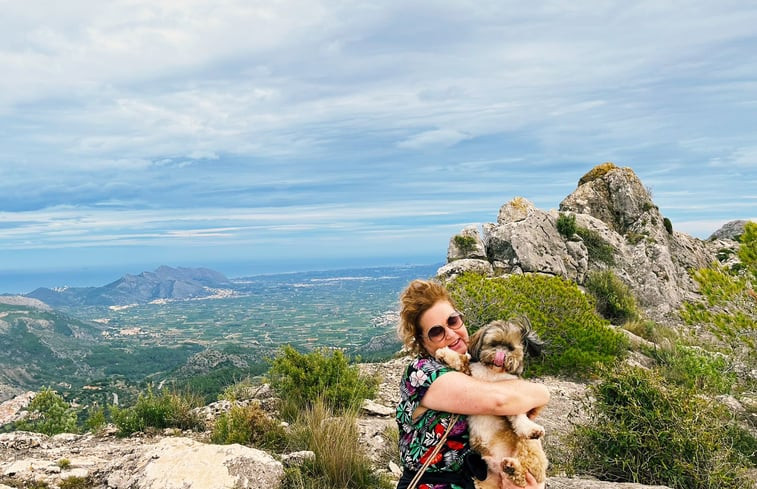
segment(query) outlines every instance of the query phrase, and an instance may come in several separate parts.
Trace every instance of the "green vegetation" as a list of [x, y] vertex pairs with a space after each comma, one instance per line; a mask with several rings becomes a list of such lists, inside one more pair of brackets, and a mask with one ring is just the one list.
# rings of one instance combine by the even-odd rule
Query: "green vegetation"
[[754, 289], [757, 278], [757, 240], [757, 224], [749, 221], [745, 228], [738, 257], [742, 260], [742, 269], [730, 270], [716, 264], [709, 268], [701, 269], [692, 273], [692, 277], [699, 285], [704, 301], [684, 303], [680, 315], [686, 323], [704, 327], [717, 338], [722, 349], [748, 370], [757, 368], [757, 294]]
[[578, 184], [580, 186], [603, 176], [610, 171], [614, 169], [618, 168], [614, 163], [610, 162], [606, 162], [596, 166], [580, 178]]
[[219, 444], [228, 444], [237, 443], [254, 447], [264, 450], [282, 451], [286, 446], [286, 433], [280, 422], [270, 417], [255, 402], [245, 406], [233, 405], [229, 411], [221, 415], [216, 421], [211, 434], [211, 442]]
[[289, 345], [285, 345], [271, 362], [271, 366], [267, 375], [272, 387], [287, 404], [281, 408], [284, 419], [290, 419], [297, 413], [312, 406], [317, 400], [322, 399], [328, 408], [336, 412], [342, 412], [359, 406], [363, 399], [371, 398], [375, 393], [379, 381], [375, 378], [361, 375], [357, 365], [350, 365], [349, 360], [342, 351], [321, 349], [307, 354], [301, 353]]
[[19, 422], [15, 429], [43, 433], [49, 436], [65, 432], [70, 433], [77, 433], [77, 415], [75, 410], [61, 396], [51, 389], [47, 388], [43, 388], [32, 400], [28, 408], [30, 414], [28, 418]]
[[136, 432], [144, 432], [150, 429], [162, 429], [172, 427], [187, 430], [194, 430], [202, 428], [203, 422], [191, 409], [202, 405], [202, 399], [192, 394], [182, 394], [175, 392], [163, 391], [157, 396], [149, 386], [147, 392], [140, 394], [136, 404], [127, 408], [120, 408], [116, 406], [111, 406], [110, 414], [113, 421], [119, 429], [118, 436], [128, 436]]
[[69, 459], [63, 458], [58, 460], [57, 465], [61, 470], [66, 470], [70, 468], [71, 467], [71, 463]]
[[684, 388], [693, 389], [699, 392], [713, 394], [729, 394], [736, 382], [736, 375], [732, 370], [732, 366], [725, 356], [721, 354], [710, 352], [703, 348], [676, 344], [669, 348], [657, 348], [647, 353], [656, 360], [659, 367], [664, 369], [666, 380]]
[[599, 313], [614, 324], [620, 324], [628, 321], [637, 319], [640, 314], [633, 294], [629, 287], [623, 282], [610, 270], [607, 269], [605, 270], [590, 272], [586, 280], [585, 285], [587, 290], [596, 300], [596, 308]]
[[493, 320], [519, 316], [528, 317], [539, 336], [546, 341], [548, 354], [541, 358], [531, 360], [526, 370], [527, 375], [559, 374], [574, 377], [588, 376], [594, 372], [598, 366], [611, 364], [626, 354], [628, 346], [625, 336], [611, 327], [597, 314], [593, 305], [574, 283], [562, 278], [539, 275], [525, 275], [491, 279], [475, 273], [466, 273], [447, 285], [455, 302], [466, 315], [466, 322], [471, 333]]
[[102, 430], [105, 426], [107, 422], [105, 410], [102, 406], [94, 405], [87, 408], [88, 414], [84, 422], [85, 429], [90, 432], [96, 433]]
[[671, 385], [657, 372], [629, 366], [621, 366], [615, 370], [606, 372], [599, 383], [592, 386], [591, 391], [596, 400], [590, 407], [590, 424], [576, 427], [570, 446], [572, 471], [610, 481], [628, 481], [647, 484], [667, 485], [675, 489], [754, 488], [754, 483], [746, 476], [744, 467], [751, 463], [749, 457], [753, 457], [757, 441], [734, 423], [726, 408], [699, 396], [695, 390]]
[[673, 228], [672, 223], [669, 218], [665, 217], [664, 219], [663, 217], [663, 224], [666, 230], [669, 234], [673, 234]]
[[564, 237], [569, 238], [575, 234], [577, 229], [576, 220], [575, 215], [571, 214], [566, 214], [560, 213], [558, 218], [556, 222], [556, 226], [559, 233]]
[[90, 478], [86, 477], [71, 476], [61, 480], [59, 484], [59, 489], [91, 489], [95, 487], [94, 482]]
[[463, 255], [467, 255], [475, 250], [476, 241], [475, 237], [466, 235], [455, 235], [453, 239], [454, 243]]
[[590, 261], [601, 262], [610, 265], [614, 265], [615, 263], [614, 253], [615, 251], [614, 247], [605, 241], [600, 234], [594, 231], [577, 225], [576, 232], [582, 239], [587, 249]]
[[751, 286], [756, 287], [755, 281], [757, 281], [757, 222], [750, 221], [745, 224], [744, 233], [739, 237], [740, 245], [739, 252], [738, 254], [743, 266], [750, 271], [753, 282]]
[[335, 488], [364, 489], [383, 488], [390, 489], [393, 485], [373, 472], [370, 460], [366, 455], [364, 447], [359, 440], [356, 421], [357, 413], [356, 409], [347, 409], [337, 414], [330, 409], [326, 402], [316, 401], [302, 412], [292, 427], [292, 443], [296, 448], [310, 450], [316, 455], [314, 460], [305, 462], [302, 466], [287, 469], [282, 487], [297, 489], [330, 489]]

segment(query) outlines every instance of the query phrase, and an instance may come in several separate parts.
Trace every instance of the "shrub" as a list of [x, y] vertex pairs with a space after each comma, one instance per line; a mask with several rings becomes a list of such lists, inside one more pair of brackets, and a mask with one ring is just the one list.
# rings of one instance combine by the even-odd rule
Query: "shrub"
[[[744, 233], [739, 237], [740, 245], [738, 253], [739, 258], [744, 266], [751, 271], [752, 276], [752, 280], [757, 281], [757, 222], [750, 221], [745, 224]], [[753, 282], [752, 286], [757, 288], [757, 283]]]
[[475, 250], [476, 241], [475, 237], [466, 235], [455, 235], [453, 239], [454, 243], [463, 255], [467, 255]]
[[757, 368], [757, 296], [750, 286], [748, 278], [743, 274], [733, 274], [719, 265], [715, 265], [711, 268], [700, 269], [692, 273], [692, 277], [699, 285], [704, 301], [684, 303], [679, 313], [681, 317], [686, 323], [707, 328], [719, 341], [722, 347], [739, 363], [745, 365], [747, 371]]
[[618, 324], [639, 318], [639, 311], [633, 294], [627, 285], [623, 282], [610, 270], [592, 271], [588, 276], [584, 285], [596, 300], [596, 307], [598, 312], [613, 323]]
[[566, 214], [560, 213], [558, 218], [556, 222], [556, 227], [559, 233], [563, 236], [567, 238], [573, 236], [576, 232], [577, 227], [575, 215], [571, 214]]
[[74, 433], [78, 432], [77, 423], [77, 414], [63, 398], [51, 389], [43, 387], [32, 400], [29, 405], [28, 410], [30, 414], [28, 419], [22, 421], [17, 424], [17, 429], [36, 432], [43, 433], [49, 436], [65, 432]]
[[148, 428], [159, 429], [173, 427], [181, 429], [200, 429], [203, 424], [199, 416], [191, 410], [202, 405], [202, 400], [196, 396], [189, 394], [182, 394], [174, 392], [164, 391], [159, 395], [155, 394], [149, 385], [146, 393], [140, 393], [136, 404], [128, 408], [111, 407], [111, 418], [119, 429], [118, 436], [128, 436], [136, 432], [145, 432]]
[[591, 170], [581, 177], [578, 183], [579, 186], [594, 180], [603, 176], [610, 171], [618, 167], [614, 163], [610, 162], [606, 162], [596, 166]]
[[595, 400], [590, 407], [592, 421], [588, 424], [576, 427], [570, 441], [573, 468], [578, 473], [590, 475], [606, 481], [667, 485], [675, 489], [755, 488], [743, 469], [749, 462], [745, 455], [733, 447], [750, 445], [749, 436], [734, 424], [726, 409], [698, 396], [690, 389], [667, 385], [657, 372], [625, 365], [616, 370], [605, 373], [601, 381], [590, 388]]
[[211, 442], [219, 444], [227, 444], [238, 443], [244, 445], [251, 445], [264, 450], [281, 450], [286, 447], [286, 434], [280, 422], [268, 416], [258, 404], [253, 403], [245, 406], [235, 405], [228, 412], [221, 415], [216, 421], [211, 434]]
[[105, 409], [101, 406], [93, 405], [88, 410], [88, 416], [84, 424], [86, 429], [91, 432], [96, 433], [102, 430], [106, 424]]
[[628, 343], [625, 336], [608, 325], [606, 321], [597, 315], [593, 305], [574, 283], [562, 278], [540, 275], [524, 275], [495, 278], [490, 279], [476, 273], [465, 273], [448, 284], [449, 291], [456, 304], [465, 313], [466, 323], [471, 333], [492, 320], [521, 316], [528, 317], [539, 336], [546, 341], [547, 354], [531, 361], [526, 370], [526, 375], [558, 374], [579, 377], [591, 374], [598, 365], [610, 364], [627, 353]]
[[665, 217], [664, 219], [663, 217], [663, 224], [666, 230], [669, 234], [673, 234], [673, 228], [672, 223], [669, 218]]
[[288, 344], [281, 348], [279, 353], [272, 361], [267, 375], [272, 388], [276, 391], [280, 398], [286, 400], [289, 404], [282, 407], [281, 412], [284, 419], [292, 419], [297, 412], [310, 407], [318, 399], [323, 399], [329, 408], [337, 412], [341, 412], [360, 405], [364, 399], [374, 397], [379, 381], [374, 377], [362, 376], [357, 366], [349, 364], [349, 360], [341, 350], [330, 350], [322, 349], [306, 354], [301, 353]]
[[281, 487], [311, 489], [321, 489], [344, 488], [356, 489], [391, 488], [391, 484], [373, 471], [371, 461], [367, 456], [360, 440], [356, 421], [358, 412], [353, 408], [341, 412], [341, 416], [336, 416], [325, 401], [317, 400], [304, 410], [292, 426], [292, 437], [295, 444], [299, 443], [299, 448], [314, 451], [315, 460], [305, 462], [302, 466], [287, 470]]
[[674, 345], [670, 348], [658, 348], [647, 353], [655, 359], [660, 367], [664, 370], [666, 379], [679, 386], [703, 392], [715, 394], [725, 394], [730, 392], [736, 380], [731, 364], [724, 355], [713, 353], [701, 348], [682, 345]]
[[71, 476], [62, 480], [59, 484], [59, 489], [90, 489], [95, 487], [94, 481], [87, 477]]
[[602, 238], [600, 234], [592, 230], [578, 226], [576, 229], [576, 233], [581, 237], [587, 249], [590, 260], [604, 263], [608, 265], [614, 265], [615, 263], [614, 254], [615, 250], [613, 246], [608, 243]]

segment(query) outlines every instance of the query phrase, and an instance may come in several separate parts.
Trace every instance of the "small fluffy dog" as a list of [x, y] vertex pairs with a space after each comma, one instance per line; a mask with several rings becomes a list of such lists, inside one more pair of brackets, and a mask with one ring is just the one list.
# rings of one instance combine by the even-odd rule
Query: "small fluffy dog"
[[[470, 415], [468, 419], [471, 445], [487, 463], [488, 475], [484, 481], [474, 481], [477, 489], [498, 489], [501, 485], [501, 477], [507, 476], [518, 486], [526, 486], [526, 472], [530, 471], [538, 482], [545, 481], [548, 462], [539, 439], [544, 435], [544, 428], [523, 414], [514, 416]], [[456, 369], [483, 380], [496, 381], [517, 378], [522, 374], [525, 354], [540, 355], [543, 344], [532, 330], [527, 318], [504, 321], [494, 321], [479, 329], [470, 339], [469, 358], [445, 347], [436, 352], [437, 359]]]

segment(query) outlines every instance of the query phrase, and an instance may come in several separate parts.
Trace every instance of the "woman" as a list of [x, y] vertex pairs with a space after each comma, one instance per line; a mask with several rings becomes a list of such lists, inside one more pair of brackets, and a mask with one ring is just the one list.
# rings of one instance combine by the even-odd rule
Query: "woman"
[[[413, 280], [400, 296], [401, 306], [398, 334], [407, 348], [417, 355], [407, 368], [400, 383], [401, 399], [397, 409], [400, 452], [404, 470], [397, 489], [406, 489], [413, 477], [437, 446], [455, 413], [460, 415], [478, 414], [513, 415], [523, 413], [535, 413], [549, 401], [549, 392], [544, 386], [519, 379], [493, 383], [475, 379], [438, 362], [434, 357], [436, 350], [446, 346], [459, 353], [466, 354], [469, 337], [461, 314], [455, 307], [446, 289], [435, 281]], [[460, 416], [450, 431], [439, 453], [434, 457], [418, 483], [417, 489], [472, 489], [471, 460], [475, 458], [468, 441], [467, 420], [465, 416]], [[544, 483], [539, 485], [529, 473], [527, 489], [544, 489]], [[503, 477], [502, 489], [519, 488]]]

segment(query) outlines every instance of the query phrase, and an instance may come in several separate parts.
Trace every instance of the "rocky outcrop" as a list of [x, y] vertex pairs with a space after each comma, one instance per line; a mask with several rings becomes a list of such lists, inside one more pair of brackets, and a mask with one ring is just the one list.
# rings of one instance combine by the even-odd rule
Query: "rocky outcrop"
[[745, 226], [748, 221], [744, 220], [734, 220], [726, 223], [713, 233], [707, 240], [737, 240], [744, 232]]
[[[719, 258], [719, 252], [737, 247], [737, 243], [727, 240], [702, 241], [674, 230], [671, 222], [662, 215], [644, 185], [630, 168], [619, 168], [609, 162], [595, 167], [580, 179], [577, 189], [561, 202], [558, 211], [542, 211], [520, 196], [501, 206], [496, 223], [468, 226], [450, 240], [447, 264], [438, 270], [438, 275], [446, 279], [471, 270], [495, 276], [526, 273], [537, 273], [562, 276], [582, 285], [591, 271], [610, 268], [633, 290], [641, 307], [652, 315], [660, 316], [678, 308], [683, 301], [696, 298], [698, 287], [689, 275], [690, 270], [708, 266]], [[579, 232], [564, 236], [558, 229], [558, 219], [574, 218]], [[602, 258], [595, 253], [598, 242], [612, 255]], [[466, 254], [458, 243], [473, 243]]]

